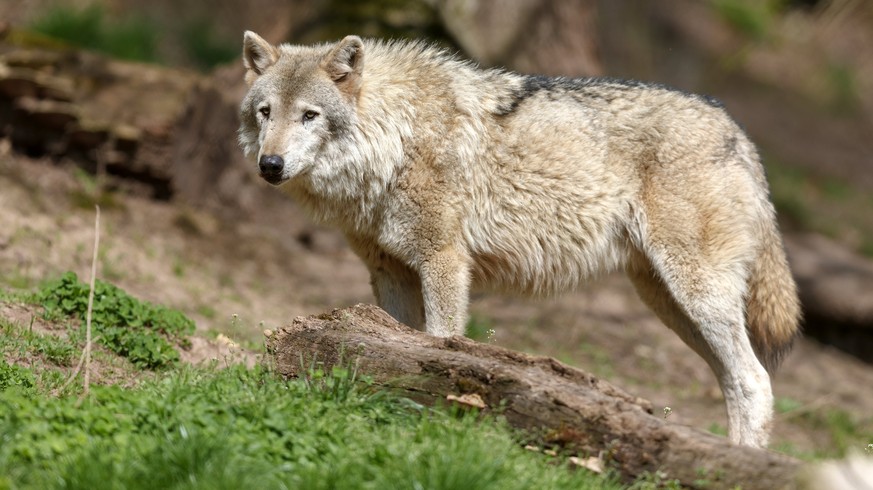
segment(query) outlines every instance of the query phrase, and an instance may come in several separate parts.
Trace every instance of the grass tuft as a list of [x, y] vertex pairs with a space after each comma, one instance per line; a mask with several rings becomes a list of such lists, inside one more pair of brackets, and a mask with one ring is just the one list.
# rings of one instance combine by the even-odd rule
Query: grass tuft
[[0, 357], [0, 392], [4, 391], [9, 388], [16, 387], [24, 389], [34, 388], [35, 383], [35, 378], [33, 374], [29, 369], [19, 366], [10, 364], [2, 357]]

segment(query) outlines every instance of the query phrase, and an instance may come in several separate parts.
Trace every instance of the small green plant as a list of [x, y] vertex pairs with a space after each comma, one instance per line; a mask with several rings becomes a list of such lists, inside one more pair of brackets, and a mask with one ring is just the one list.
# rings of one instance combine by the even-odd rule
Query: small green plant
[[494, 342], [495, 331], [493, 327], [493, 322], [487, 318], [475, 314], [470, 316], [466, 328], [466, 336], [471, 339], [481, 342]]
[[[173, 364], [180, 358], [172, 343], [187, 344], [186, 337], [194, 332], [194, 323], [181, 312], [134, 298], [112, 284], [97, 280], [95, 286], [92, 325], [100, 343], [116, 353], [126, 357], [138, 367], [157, 368]], [[65, 315], [84, 320], [87, 309], [89, 286], [79, 280], [75, 273], [67, 272], [61, 278], [45, 285], [36, 296], [48, 316]]]
[[356, 392], [356, 371], [338, 366], [333, 366], [329, 374], [319, 367], [315, 368], [309, 370], [304, 378], [304, 382], [311, 391], [322, 395], [327, 399], [331, 399], [339, 401], [343, 401], [347, 399]]
[[360, 377], [355, 363], [344, 361], [340, 359], [337, 364], [333, 365], [328, 373], [322, 363], [314, 361], [301, 379], [310, 392], [320, 396], [325, 400], [343, 402], [356, 397], [360, 397], [365, 401], [370, 391], [361, 391], [361, 387], [372, 386], [372, 378], [366, 376]]
[[[715, 470], [698, 467], [696, 470], [697, 477], [693, 482], [693, 487], [704, 489], [708, 488], [715, 482], [722, 480], [725, 476], [724, 470], [720, 469], [715, 469]], [[680, 484], [678, 488], [686, 488]], [[733, 489], [738, 490], [738, 486]]]
[[92, 175], [80, 168], [76, 168], [73, 175], [78, 186], [72, 191], [70, 196], [73, 204], [77, 207], [83, 209], [93, 210], [94, 206], [98, 205], [103, 209], [118, 209], [123, 206], [116, 198], [115, 194], [107, 188], [104, 182], [104, 177]]
[[727, 435], [727, 429], [721, 425], [717, 423], [713, 423], [709, 426], [708, 430], [712, 433], [721, 436], [726, 437]]
[[785, 397], [776, 398], [774, 405], [775, 411], [780, 414], [785, 414], [799, 409], [804, 405], [798, 401], [791, 398]]
[[28, 369], [20, 366], [7, 364], [9, 363], [0, 355], [0, 392], [12, 387], [31, 388], [35, 385], [35, 378], [32, 372]]
[[669, 479], [668, 475], [661, 471], [656, 471], [652, 472], [647, 472], [641, 475], [628, 488], [628, 490], [655, 490], [659, 489], [680, 490], [683, 488], [680, 481], [675, 479]]

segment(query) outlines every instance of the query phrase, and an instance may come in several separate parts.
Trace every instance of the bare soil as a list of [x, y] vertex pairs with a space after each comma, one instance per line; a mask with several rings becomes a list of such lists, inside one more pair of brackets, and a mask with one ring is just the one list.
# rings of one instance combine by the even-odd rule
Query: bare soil
[[[214, 359], [252, 363], [263, 342], [263, 330], [289, 324], [294, 317], [373, 300], [366, 271], [336, 233], [308, 224], [301, 214], [265, 209], [258, 220], [226, 222], [200, 209], [111, 192], [103, 197], [99, 277], [114, 283], [138, 297], [180, 309], [197, 321], [198, 333], [191, 351], [183, 354], [191, 362]], [[634, 395], [651, 400], [656, 411], [671, 407], [670, 421], [719, 432], [727, 425], [720, 391], [706, 364], [656, 319], [639, 300], [628, 281], [615, 274], [575, 293], [539, 301], [492, 295], [475, 296], [470, 310], [477, 322], [495, 330], [482, 341], [526, 352], [551, 356], [606, 379]], [[80, 175], [71, 165], [13, 155], [0, 140], [0, 288], [30, 288], [69, 269], [88, 278], [93, 241], [93, 178]], [[872, 433], [873, 367], [803, 338], [789, 356], [773, 382], [777, 399], [785, 402], [776, 420], [772, 446], [798, 453], [833, 452], [837, 444], [832, 426], [818, 422], [834, 411], [844, 412], [868, 433]], [[5, 305], [0, 314], [27, 325], [37, 310]], [[57, 327], [36, 320], [34, 327], [63, 334]], [[842, 442], [860, 449], [873, 441], [851, 440]]]

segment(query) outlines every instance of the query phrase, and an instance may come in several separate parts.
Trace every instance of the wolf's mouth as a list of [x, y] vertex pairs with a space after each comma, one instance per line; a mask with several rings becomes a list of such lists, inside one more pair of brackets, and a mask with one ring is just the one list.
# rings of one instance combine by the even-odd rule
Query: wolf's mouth
[[281, 174], [265, 174], [261, 173], [260, 176], [266, 181], [272, 185], [277, 186], [283, 183], [288, 180], [288, 179]]

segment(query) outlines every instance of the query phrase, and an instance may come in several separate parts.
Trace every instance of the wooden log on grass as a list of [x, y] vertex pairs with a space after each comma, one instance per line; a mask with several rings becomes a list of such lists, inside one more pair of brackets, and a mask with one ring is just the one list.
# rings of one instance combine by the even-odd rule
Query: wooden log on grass
[[361, 373], [372, 377], [375, 383], [404, 391], [417, 400], [453, 400], [468, 394], [466, 404], [477, 405], [484, 401], [484, 410], [499, 412], [512, 426], [528, 431], [534, 441], [563, 447], [584, 457], [597, 457], [629, 478], [658, 470], [692, 488], [702, 485], [709, 489], [741, 487], [746, 490], [792, 488], [801, 463], [792, 458], [764, 450], [734, 446], [724, 438], [665, 420], [663, 414], [653, 414], [651, 404], [585, 372], [565, 365], [551, 358], [532, 356], [461, 337], [435, 338], [400, 324], [379, 308], [371, 305], [359, 305], [318, 316], [299, 317], [290, 325], [268, 334], [267, 347], [280, 374], [290, 377], [304, 376], [314, 360], [329, 368], [334, 365], [353, 363]]

